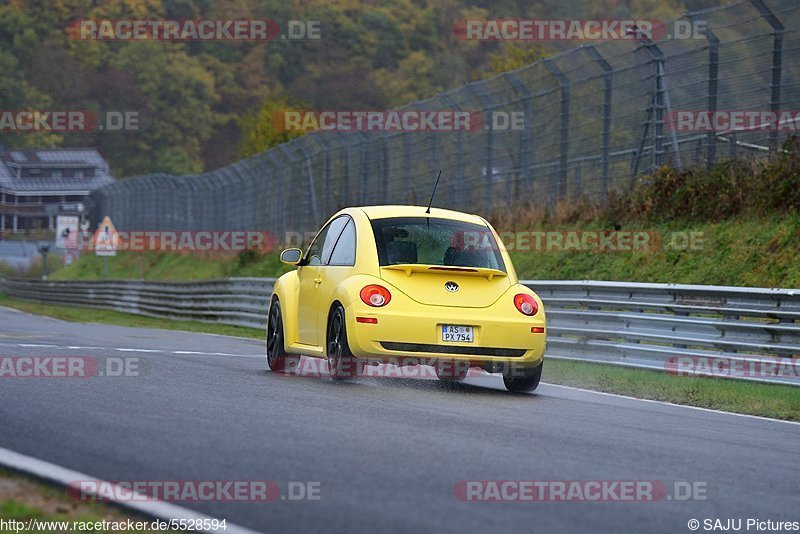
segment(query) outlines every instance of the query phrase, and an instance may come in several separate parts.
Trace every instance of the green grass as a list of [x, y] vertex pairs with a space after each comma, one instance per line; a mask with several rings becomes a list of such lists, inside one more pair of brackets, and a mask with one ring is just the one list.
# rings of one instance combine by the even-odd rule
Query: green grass
[[[148, 252], [120, 252], [117, 256], [108, 258], [108, 279], [134, 279], [184, 281], [233, 277], [272, 277], [291, 270], [291, 267], [281, 263], [277, 253], [261, 254], [249, 253], [227, 254]], [[87, 253], [71, 265], [55, 273], [50, 279], [65, 280], [75, 279], [88, 280], [101, 279], [103, 275], [103, 258]]]
[[[657, 371], [626, 368], [612, 365], [552, 359], [547, 359], [543, 378], [545, 382], [668, 402], [787, 420], [800, 421], [800, 389], [795, 387], [716, 378], [676, 376]], [[261, 330], [214, 324], [148, 318], [124, 313], [86, 308], [48, 305], [19, 300], [0, 295], [0, 305], [71, 321], [94, 322], [127, 326], [191, 331], [263, 339], [264, 334]]]
[[550, 383], [570, 386], [647, 399], [786, 420], [800, 421], [800, 388], [796, 387], [720, 378], [677, 376], [654, 370], [634, 369], [611, 365], [546, 358], [542, 381]]
[[[583, 251], [512, 251], [511, 256], [520, 278], [558, 280], [580, 279], [770, 287], [800, 288], [800, 223], [800, 214], [762, 218], [736, 218], [718, 222], [657, 224], [631, 223], [623, 226], [623, 230], [645, 230], [668, 236], [674, 232], [697, 233], [702, 236], [702, 247], [698, 250], [672, 250], [662, 247], [652, 251], [605, 252]], [[277, 253], [261, 254], [249, 253], [217, 255], [144, 252], [140, 253], [123, 252], [109, 259], [109, 279], [188, 280], [222, 278], [234, 276], [278, 277], [292, 268], [279, 262]], [[58, 280], [102, 278], [103, 260], [91, 254], [86, 254], [73, 264], [55, 273], [51, 278]], [[595, 221], [585, 224], [549, 224], [527, 229], [536, 231], [611, 230], [610, 226]]]
[[[11, 520], [26, 522], [32, 519], [51, 522], [80, 522], [95, 523], [104, 521], [113, 522], [125, 522], [129, 519], [134, 522], [144, 522], [150, 525], [153, 520], [125, 512], [120, 509], [101, 502], [87, 501], [80, 501], [68, 496], [65, 489], [56, 487], [0, 467], [0, 518], [7, 522]], [[41, 526], [32, 532], [64, 532], [53, 525], [48, 529]], [[0, 533], [18, 534], [27, 531], [0, 527]], [[91, 532], [106, 533], [122, 531], [102, 528]], [[73, 531], [71, 523], [67, 531]], [[137, 532], [153, 532], [148, 529]]]
[[[672, 232], [699, 232], [703, 237], [702, 247], [697, 250], [670, 250], [662, 248], [651, 252], [550, 252], [546, 251], [511, 252], [512, 260], [521, 278], [562, 280], [577, 279], [746, 286], [751, 287], [771, 287], [800, 288], [800, 216], [800, 214], [759, 219], [742, 218], [711, 223], [646, 225], [641, 223], [625, 225], [622, 230], [647, 230], [670, 236]], [[609, 229], [596, 223], [580, 226], [559, 227], [558, 230], [578, 230]]]

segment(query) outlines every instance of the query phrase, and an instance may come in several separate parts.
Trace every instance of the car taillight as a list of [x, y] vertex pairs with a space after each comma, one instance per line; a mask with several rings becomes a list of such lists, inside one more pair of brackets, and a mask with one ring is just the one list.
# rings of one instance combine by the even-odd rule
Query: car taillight
[[525, 315], [530, 316], [535, 315], [538, 311], [538, 305], [533, 297], [527, 294], [517, 294], [514, 298], [514, 303], [519, 312]]
[[373, 307], [381, 307], [387, 304], [391, 299], [391, 293], [385, 288], [378, 285], [368, 285], [361, 290], [360, 295], [361, 300], [366, 304]]

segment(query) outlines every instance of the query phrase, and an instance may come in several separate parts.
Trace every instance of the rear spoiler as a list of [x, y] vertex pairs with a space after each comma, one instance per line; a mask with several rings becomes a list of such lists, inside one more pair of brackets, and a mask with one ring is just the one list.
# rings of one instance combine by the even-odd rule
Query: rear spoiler
[[460, 274], [460, 275], [485, 277], [489, 281], [496, 277], [504, 277], [508, 276], [506, 272], [497, 269], [489, 268], [466, 267], [435, 265], [415, 264], [395, 264], [380, 267], [384, 269], [404, 271], [408, 277], [415, 273], [427, 273], [432, 274], [447, 273]]

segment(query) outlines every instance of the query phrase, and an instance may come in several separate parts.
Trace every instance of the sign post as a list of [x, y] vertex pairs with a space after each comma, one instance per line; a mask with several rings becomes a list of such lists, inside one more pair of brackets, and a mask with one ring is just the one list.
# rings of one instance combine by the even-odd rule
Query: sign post
[[103, 257], [103, 278], [108, 277], [108, 257], [116, 256], [118, 243], [118, 234], [109, 216], [106, 215], [96, 231], [93, 240], [93, 247], [97, 256]]

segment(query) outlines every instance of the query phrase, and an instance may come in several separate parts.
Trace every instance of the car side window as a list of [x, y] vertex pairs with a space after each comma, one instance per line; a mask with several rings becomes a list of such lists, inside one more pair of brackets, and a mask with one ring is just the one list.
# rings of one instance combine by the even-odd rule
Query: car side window
[[306, 256], [306, 265], [322, 265], [326, 263], [343, 228], [350, 219], [345, 216], [341, 216], [334, 220], [324, 228], [320, 232], [310, 247]]
[[335, 245], [328, 264], [334, 266], [354, 266], [355, 262], [356, 246], [356, 239], [355, 224], [351, 218], [347, 223], [338, 240]]

